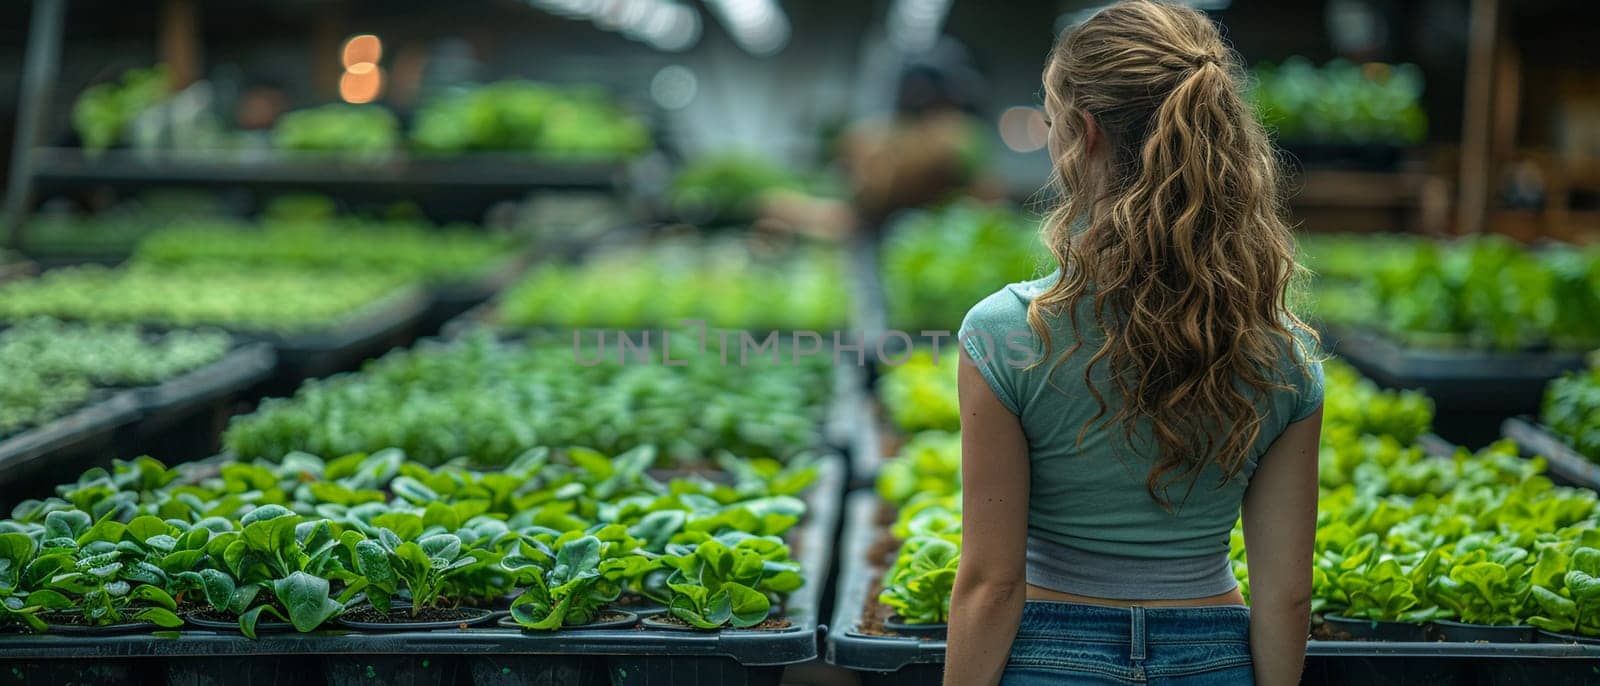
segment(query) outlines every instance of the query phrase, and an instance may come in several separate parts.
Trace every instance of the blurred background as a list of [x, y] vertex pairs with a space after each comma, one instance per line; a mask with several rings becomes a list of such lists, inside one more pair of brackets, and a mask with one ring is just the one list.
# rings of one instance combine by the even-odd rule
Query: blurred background
[[[1003, 283], [1029, 277], [1045, 260], [1035, 235], [1048, 171], [1038, 75], [1055, 36], [1099, 7], [1090, 1], [794, 0], [279, 0], [36, 0], [0, 5], [0, 141], [5, 194], [0, 226], [0, 318], [114, 322], [150, 326], [213, 326], [257, 336], [336, 332], [408, 288], [425, 290], [426, 312], [362, 350], [284, 376], [266, 392], [288, 393], [300, 379], [352, 367], [391, 346], [468, 321], [510, 326], [658, 327], [688, 316], [735, 328], [955, 329], [965, 308]], [[1600, 254], [1586, 246], [1600, 228], [1600, 74], [1594, 49], [1600, 5], [1577, 0], [1190, 0], [1217, 20], [1251, 69], [1250, 99], [1286, 154], [1293, 218], [1314, 276], [1302, 306], [1332, 344], [1361, 334], [1409, 350], [1488, 355], [1537, 354], [1557, 361], [1526, 379], [1515, 408], [1472, 406], [1496, 417], [1535, 410], [1542, 385], [1600, 342]], [[1384, 383], [1427, 386], [1427, 379], [1383, 371], [1351, 351], [1358, 368]], [[1508, 394], [1502, 378], [1487, 393]]]

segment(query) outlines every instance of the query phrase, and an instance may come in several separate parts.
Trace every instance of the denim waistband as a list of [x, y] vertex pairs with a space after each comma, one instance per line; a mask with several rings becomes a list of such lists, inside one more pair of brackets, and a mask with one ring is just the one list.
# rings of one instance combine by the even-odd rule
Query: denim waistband
[[1136, 622], [1141, 623], [1146, 643], [1190, 643], [1200, 641], [1229, 641], [1248, 640], [1249, 608], [1242, 606], [1228, 606], [1136, 608], [1111, 607], [1052, 601], [1028, 600], [1025, 605], [1019, 635], [1046, 636], [1057, 639], [1093, 641], [1113, 637], [1128, 637], [1133, 634]]

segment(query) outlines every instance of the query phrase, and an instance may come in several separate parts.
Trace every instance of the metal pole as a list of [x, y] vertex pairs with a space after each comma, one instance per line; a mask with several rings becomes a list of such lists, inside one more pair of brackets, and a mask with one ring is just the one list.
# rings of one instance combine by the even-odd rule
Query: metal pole
[[20, 99], [18, 120], [5, 198], [4, 213], [0, 217], [0, 227], [6, 230], [7, 244], [13, 247], [20, 246], [24, 216], [27, 212], [32, 188], [34, 156], [39, 143], [41, 130], [58, 73], [64, 26], [66, 0], [34, 0]]

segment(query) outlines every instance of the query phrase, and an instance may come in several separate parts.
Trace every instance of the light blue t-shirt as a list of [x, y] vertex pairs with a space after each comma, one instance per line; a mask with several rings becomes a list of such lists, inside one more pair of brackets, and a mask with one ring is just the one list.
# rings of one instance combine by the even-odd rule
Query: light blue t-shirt
[[[1018, 416], [1029, 446], [1031, 486], [1029, 504], [1028, 583], [1069, 593], [1117, 599], [1198, 598], [1224, 593], [1237, 585], [1227, 558], [1230, 532], [1238, 518], [1245, 489], [1262, 455], [1290, 423], [1308, 417], [1322, 404], [1322, 367], [1314, 357], [1306, 361], [1300, 347], [1286, 343], [1277, 381], [1292, 389], [1270, 393], [1259, 405], [1265, 418], [1251, 459], [1225, 484], [1217, 466], [1206, 467], [1190, 490], [1186, 481], [1169, 487], [1170, 512], [1150, 496], [1145, 481], [1158, 452], [1148, 430], [1135, 431], [1130, 444], [1121, 427], [1097, 420], [1078, 444], [1079, 430], [1100, 408], [1084, 382], [1084, 368], [1104, 340], [1093, 315], [1092, 296], [1080, 299], [1077, 331], [1065, 315], [1051, 322], [1052, 358], [1069, 350], [1082, 334], [1081, 346], [1058, 365], [1027, 366], [1044, 351], [1026, 320], [1029, 304], [1059, 278], [1059, 272], [1041, 279], [1012, 284], [985, 298], [969, 311], [958, 333], [962, 344], [1001, 403]], [[1093, 365], [1092, 380], [1108, 405], [1107, 418], [1121, 405], [1110, 380], [1107, 363]]]

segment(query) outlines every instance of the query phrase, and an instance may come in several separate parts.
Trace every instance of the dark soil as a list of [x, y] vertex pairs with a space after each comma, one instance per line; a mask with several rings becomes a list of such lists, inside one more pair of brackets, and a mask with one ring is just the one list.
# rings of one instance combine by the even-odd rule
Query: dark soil
[[1324, 622], [1317, 625], [1310, 633], [1309, 638], [1313, 640], [1340, 641], [1356, 641], [1364, 639], [1357, 639], [1347, 632], [1336, 629], [1330, 624]]
[[[619, 612], [603, 610], [596, 614], [590, 623], [601, 623], [617, 621], [628, 619], [629, 615]], [[576, 628], [574, 627], [566, 627], [569, 628]]]
[[640, 607], [653, 607], [663, 605], [656, 601], [642, 595], [630, 593], [620, 595], [612, 604], [622, 609], [626, 609], [630, 610]]
[[381, 613], [370, 605], [362, 605], [341, 615], [341, 619], [367, 623], [399, 623], [465, 621], [479, 619], [482, 613], [478, 609], [465, 607], [445, 608], [434, 607], [423, 608], [413, 615], [410, 608], [393, 608], [387, 613]]
[[868, 547], [866, 555], [869, 563], [875, 572], [885, 571], [897, 555], [902, 542], [888, 531], [887, 524], [886, 526]]
[[80, 612], [62, 613], [43, 613], [38, 616], [45, 622], [50, 625], [87, 627], [110, 626], [129, 624], [147, 624], [138, 620], [129, 618], [134, 611], [124, 612], [124, 620], [113, 624], [98, 624], [90, 620]]
[[[789, 620], [781, 617], [767, 619], [755, 625], [740, 630], [773, 630], [790, 628], [792, 624]], [[678, 626], [689, 629], [706, 631], [693, 626], [674, 616], [669, 614], [656, 617], [651, 621]]]

